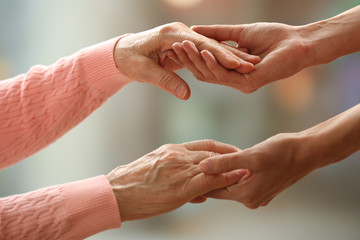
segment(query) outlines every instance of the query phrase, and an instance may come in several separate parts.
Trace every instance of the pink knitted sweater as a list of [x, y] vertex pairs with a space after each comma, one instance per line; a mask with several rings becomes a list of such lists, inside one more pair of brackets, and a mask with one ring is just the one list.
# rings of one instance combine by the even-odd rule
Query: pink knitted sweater
[[[20, 75], [14, 78], [0, 81], [0, 169], [7, 167], [33, 154], [53, 142], [79, 123], [125, 85], [130, 82], [127, 78], [121, 75], [115, 65], [113, 58], [113, 51], [119, 37], [82, 50], [71, 56], [61, 59], [51, 66], [35, 66], [26, 74]], [[110, 185], [104, 175], [93, 178], [61, 185], [49, 187], [23, 194], [0, 198], [0, 239], [81, 239], [108, 229], [120, 227], [121, 221], [116, 201]]]

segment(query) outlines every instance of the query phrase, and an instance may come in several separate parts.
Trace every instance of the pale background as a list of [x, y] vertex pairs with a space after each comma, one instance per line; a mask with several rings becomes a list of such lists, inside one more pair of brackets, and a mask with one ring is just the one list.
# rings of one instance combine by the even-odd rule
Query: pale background
[[[199, 82], [187, 71], [178, 72], [192, 87], [192, 97], [186, 102], [181, 101], [153, 86], [134, 83], [125, 88], [82, 123], [52, 145], [20, 163], [0, 172], [0, 196], [22, 193], [43, 187], [87, 178], [107, 173], [118, 165], [129, 163], [165, 143], [176, 143], [207, 138], [233, 144], [241, 148], [249, 147], [277, 133], [299, 131], [325, 120], [359, 103], [360, 99], [360, 54], [355, 54], [340, 59], [326, 66], [312, 68], [302, 72], [291, 79], [268, 86], [248, 96], [232, 89]], [[81, 48], [125, 33], [142, 31], [168, 22], [181, 21], [188, 25], [223, 23], [229, 24], [273, 21], [296, 25], [308, 23], [330, 17], [354, 6], [360, 4], [359, 0], [214, 0], [81, 0], [76, 1], [66, 0], [0, 0], [0, 78], [4, 79], [27, 71], [32, 65], [53, 63], [59, 58], [73, 53]], [[342, 162], [314, 172], [274, 199], [268, 207], [255, 210], [249, 210], [237, 202], [210, 200], [201, 205], [188, 204], [174, 212], [148, 220], [124, 223], [121, 229], [107, 231], [94, 236], [89, 239], [244, 239], [248, 240], [267, 239], [360, 239], [360, 174], [359, 153]]]

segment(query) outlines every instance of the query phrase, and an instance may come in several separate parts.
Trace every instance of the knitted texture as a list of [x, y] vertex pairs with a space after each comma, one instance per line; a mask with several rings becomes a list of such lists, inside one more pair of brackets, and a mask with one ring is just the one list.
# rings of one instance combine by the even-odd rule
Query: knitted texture
[[[71, 56], [61, 59], [51, 66], [36, 66], [30, 69], [28, 73], [20, 75], [14, 78], [0, 81], [0, 169], [11, 165], [31, 155], [53, 142], [79, 123], [114, 94], [131, 81], [121, 75], [115, 65], [113, 58], [113, 53], [117, 38], [82, 50]], [[42, 189], [32, 192], [0, 199], [0, 239], [80, 239], [110, 228], [120, 227], [120, 219], [116, 201], [109, 183], [104, 176]]]
[[110, 41], [81, 51], [72, 56], [62, 59], [50, 66], [35, 66], [26, 74], [8, 80], [0, 81], [0, 149], [1, 153], [0, 160], [0, 169], [15, 163], [27, 157], [43, 148], [57, 139], [79, 123], [127, 83], [121, 76], [113, 61], [113, 53], [114, 41]]
[[105, 176], [99, 176], [94, 178], [41, 189], [24, 194], [11, 196], [4, 198], [0, 198], [0, 239], [9, 240], [36, 239], [82, 239], [97, 233], [108, 229], [120, 227], [121, 222], [116, 201], [110, 185]]
[[66, 217], [66, 212], [64, 211], [63, 200], [61, 193], [61, 189], [59, 187], [55, 188], [50, 188], [42, 189], [22, 195], [15, 195], [0, 200], [0, 213], [1, 235], [1, 239], [60, 239], [70, 228], [69, 221]]

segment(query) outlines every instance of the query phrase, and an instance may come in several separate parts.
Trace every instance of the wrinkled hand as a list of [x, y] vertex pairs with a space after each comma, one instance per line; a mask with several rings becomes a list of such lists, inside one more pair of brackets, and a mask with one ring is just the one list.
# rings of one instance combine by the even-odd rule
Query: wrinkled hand
[[206, 175], [200, 172], [198, 165], [202, 160], [216, 154], [222, 154], [238, 151], [238, 149], [230, 145], [208, 140], [199, 141], [182, 144], [171, 144], [165, 145], [133, 162], [129, 164], [114, 169], [107, 177], [113, 189], [119, 208], [120, 214], [122, 221], [133, 220], [147, 218], [162, 214], [178, 208], [189, 201], [195, 202], [202, 202], [206, 200], [202, 195], [213, 190], [225, 187], [237, 183], [246, 172], [242, 170], [238, 170], [223, 174], [215, 175]]
[[301, 70], [305, 67], [310, 65], [310, 58], [308, 42], [302, 33], [303, 28], [276, 23], [254, 23], [256, 24], [233, 25], [195, 26], [191, 29], [217, 41], [233, 41], [237, 43], [237, 48], [243, 48], [248, 49], [249, 53], [260, 57], [261, 61], [255, 67], [254, 71], [246, 73], [224, 68], [212, 51], [197, 49], [191, 43], [175, 44], [173, 48], [182, 64], [193, 72], [195, 76], [200, 80], [212, 83], [229, 86], [246, 93], [250, 93], [255, 91], [264, 85], [281, 79], [289, 77]]
[[313, 170], [315, 166], [307, 163], [303, 160], [300, 148], [303, 144], [299, 144], [296, 139], [292, 134], [279, 134], [255, 146], [245, 150], [239, 150], [239, 152], [222, 155], [212, 157], [200, 163], [200, 170], [208, 174], [218, 174], [228, 172], [237, 169], [248, 169], [249, 173], [237, 184], [205, 194], [205, 196], [220, 199], [226, 199], [235, 200], [243, 204], [247, 207], [253, 209], [257, 208], [261, 206], [265, 206], [277, 195]]
[[127, 36], [120, 40], [117, 44], [115, 48], [114, 56], [117, 67], [127, 77], [135, 81], [153, 84], [176, 96], [181, 99], [188, 99], [190, 95], [190, 89], [185, 81], [173, 72], [184, 67], [176, 62], [176, 55], [172, 49], [172, 44], [186, 40], [191, 40], [199, 50], [208, 50], [212, 52], [221, 65], [229, 69], [237, 69], [241, 72], [251, 72], [254, 68], [253, 63], [258, 63], [258, 57], [252, 56], [246, 53], [207, 38], [195, 32], [182, 23], [171, 23], [150, 30]]

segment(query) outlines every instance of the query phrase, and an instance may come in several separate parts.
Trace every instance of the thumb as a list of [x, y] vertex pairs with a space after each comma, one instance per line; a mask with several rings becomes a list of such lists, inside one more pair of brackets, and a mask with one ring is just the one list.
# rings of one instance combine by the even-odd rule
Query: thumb
[[240, 34], [239, 33], [243, 30], [241, 25], [207, 25], [209, 26], [203, 25], [199, 25], [197, 26], [192, 26], [191, 29], [196, 32], [207, 37], [212, 38], [218, 41], [233, 41], [237, 42], [239, 39]]
[[241, 151], [243, 152], [238, 152], [226, 154], [219, 155], [203, 160], [199, 165], [200, 171], [201, 171], [207, 174], [216, 174], [225, 173], [233, 170], [240, 169], [249, 169], [251, 170], [253, 168], [252, 163], [250, 156], [245, 152], [247, 151]]
[[142, 65], [147, 67], [141, 69], [145, 72], [138, 73], [137, 80], [148, 83], [152, 84], [159, 87], [177, 97], [183, 100], [187, 100], [190, 96], [190, 89], [187, 83], [183, 79], [173, 72], [165, 69], [151, 59], [146, 58], [145, 62]]
[[214, 175], [200, 174], [194, 177], [191, 181], [190, 188], [190, 192], [192, 196], [197, 196], [202, 195], [217, 189], [227, 187], [231, 185], [235, 184], [241, 180], [247, 173], [248, 171], [244, 169], [240, 169], [238, 170], [232, 171], [227, 173], [216, 175]]

